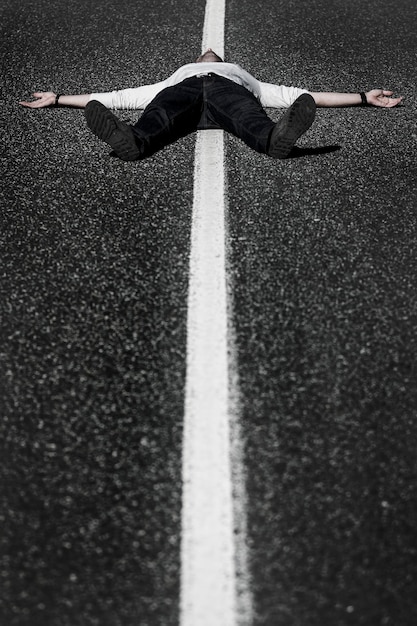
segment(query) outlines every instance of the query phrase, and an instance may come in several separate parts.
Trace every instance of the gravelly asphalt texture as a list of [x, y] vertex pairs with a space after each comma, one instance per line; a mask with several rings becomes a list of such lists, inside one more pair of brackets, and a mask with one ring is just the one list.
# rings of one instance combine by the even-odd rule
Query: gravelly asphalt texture
[[8, 141], [2, 153], [3, 184], [1, 243], [2, 271], [2, 428], [3, 466], [2, 591], [0, 595], [0, 626], [118, 626], [178, 624], [178, 605], [184, 357], [194, 142], [193, 136], [138, 167], [119, 162], [87, 129], [82, 111], [68, 109], [29, 111], [16, 103], [36, 89], [73, 93], [101, 91], [159, 80], [200, 51], [204, 6], [178, 6], [174, 18], [172, 2], [76, 2], [3, 2], [5, 77], [1, 114]]
[[[204, 2], [107, 0], [100, 4], [87, 1], [6, 0], [1, 5], [3, 79], [0, 123], [6, 139], [1, 156], [1, 381], [2, 501], [0, 626], [162, 626], [178, 624], [181, 461], [188, 258], [191, 215], [194, 137], [188, 137], [143, 163], [118, 162], [87, 130], [82, 112], [68, 109], [29, 111], [16, 104], [36, 89], [72, 93], [106, 90], [160, 80], [200, 52]], [[227, 138], [229, 264], [246, 459], [249, 546], [255, 626], [413, 626], [417, 623], [416, 340], [417, 319], [415, 57], [416, 6], [412, 0], [328, 1], [255, 2], [231, 0], [227, 3], [226, 54], [263, 80], [322, 90], [357, 91], [378, 86], [391, 87], [406, 97], [403, 107], [390, 111], [364, 108], [321, 110], [293, 158], [278, 163], [254, 153], [235, 138]], [[134, 119], [135, 113], [121, 112], [123, 119]]]
[[240, 63], [267, 80], [290, 82], [315, 90], [357, 91], [383, 85], [407, 96], [403, 107], [392, 111], [360, 108], [319, 110], [316, 123], [301, 140], [299, 157], [277, 164], [258, 159], [233, 138], [228, 144], [229, 179], [233, 178], [233, 194], [229, 200], [230, 249], [243, 421], [245, 434], [249, 499], [249, 536], [257, 626], [374, 626], [391, 625], [411, 626], [417, 622], [417, 508], [416, 455], [417, 431], [416, 344], [417, 302], [416, 277], [416, 139], [414, 3], [358, 2], [269, 3], [253, 5], [229, 1], [228, 53], [238, 55]]

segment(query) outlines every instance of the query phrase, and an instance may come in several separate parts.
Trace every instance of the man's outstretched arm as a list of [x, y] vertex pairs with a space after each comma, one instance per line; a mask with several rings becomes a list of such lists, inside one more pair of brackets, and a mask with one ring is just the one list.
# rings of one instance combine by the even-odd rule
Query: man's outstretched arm
[[[314, 99], [318, 107], [339, 107], [356, 106], [363, 104], [360, 93], [313, 92], [309, 92]], [[374, 89], [365, 93], [367, 104], [370, 105], [379, 107], [392, 108], [399, 104], [403, 99], [403, 97], [393, 97], [393, 92], [389, 90], [378, 89]]]
[[140, 109], [144, 109], [160, 91], [168, 85], [168, 81], [167, 80], [156, 83], [144, 85], [137, 87], [107, 92], [72, 95], [58, 95], [53, 92], [34, 92], [33, 97], [37, 99], [30, 101], [21, 101], [20, 104], [33, 109], [46, 107], [61, 106], [80, 108], [85, 108], [88, 103], [91, 99], [97, 100], [108, 108], [119, 109], [128, 109], [133, 110]]
[[41, 108], [53, 106], [65, 106], [79, 108], [85, 108], [90, 99], [91, 94], [67, 95], [60, 95], [57, 103], [57, 95], [53, 92], [36, 92], [32, 96], [37, 99], [31, 101], [22, 101], [18, 104], [31, 108]]

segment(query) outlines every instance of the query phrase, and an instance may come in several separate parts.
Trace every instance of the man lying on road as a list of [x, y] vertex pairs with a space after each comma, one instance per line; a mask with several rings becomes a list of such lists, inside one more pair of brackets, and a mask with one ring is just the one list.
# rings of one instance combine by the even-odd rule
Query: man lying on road
[[[359, 105], [370, 105], [382, 107], [393, 107], [401, 102], [402, 97], [393, 97], [393, 91], [376, 89], [361, 93], [309, 92], [303, 89], [261, 82], [237, 65], [225, 62], [210, 48], [193, 62], [182, 66], [167, 79], [158, 83], [106, 93], [97, 93], [74, 95], [58, 95], [52, 92], [37, 92], [33, 94], [36, 100], [19, 102], [24, 106], [34, 108], [53, 106], [65, 106], [85, 108], [85, 114], [88, 126], [100, 139], [108, 144], [119, 158], [128, 161], [146, 158], [179, 138], [199, 129], [220, 128], [238, 137], [254, 150], [279, 159], [287, 157], [297, 140], [313, 123], [316, 107], [341, 107]], [[119, 120], [109, 109], [145, 109], [140, 118], [133, 126]], [[289, 108], [277, 123], [269, 118], [263, 107]]]

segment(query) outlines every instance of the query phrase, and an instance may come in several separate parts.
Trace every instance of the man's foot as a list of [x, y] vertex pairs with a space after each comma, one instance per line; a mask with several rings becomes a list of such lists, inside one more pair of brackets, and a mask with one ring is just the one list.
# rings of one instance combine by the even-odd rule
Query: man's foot
[[92, 132], [103, 141], [109, 144], [119, 158], [126, 161], [132, 161], [140, 158], [140, 152], [134, 137], [131, 126], [120, 120], [108, 109], [98, 101], [92, 100], [85, 106], [85, 115], [87, 123]]
[[314, 99], [310, 94], [304, 93], [294, 102], [285, 114], [277, 123], [273, 129], [271, 134], [269, 147], [267, 152], [269, 156], [278, 159], [282, 159], [288, 156], [294, 146], [295, 143], [302, 134], [307, 131], [313, 122], [315, 117], [316, 105]]

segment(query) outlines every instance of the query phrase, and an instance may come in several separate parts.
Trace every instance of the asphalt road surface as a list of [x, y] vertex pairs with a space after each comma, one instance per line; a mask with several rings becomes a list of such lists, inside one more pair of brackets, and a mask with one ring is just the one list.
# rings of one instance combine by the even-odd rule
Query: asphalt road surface
[[[1, 201], [1, 480], [0, 626], [173, 626], [179, 623], [182, 428], [184, 405], [187, 302], [195, 136], [187, 137], [144, 162], [124, 163], [115, 158], [87, 129], [82, 111], [61, 108], [31, 111], [16, 104], [36, 90], [76, 93], [111, 90], [161, 80], [200, 52], [205, 3], [174, 0], [66, 0], [2, 0], [0, 13], [2, 66], [1, 127], [3, 135]], [[383, 86], [405, 96], [404, 105], [391, 110], [365, 108], [323, 109], [291, 158], [280, 163], [255, 153], [235, 138], [226, 137], [228, 264], [236, 352], [248, 506], [247, 534], [254, 626], [414, 626], [417, 622], [417, 384], [417, 273], [415, 31], [417, 8], [413, 0], [333, 0], [259, 2], [230, 0], [226, 3], [225, 59], [237, 62], [262, 80], [299, 86], [316, 91], [360, 91]], [[121, 118], [136, 120], [136, 112], [124, 112]]]

